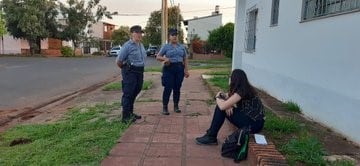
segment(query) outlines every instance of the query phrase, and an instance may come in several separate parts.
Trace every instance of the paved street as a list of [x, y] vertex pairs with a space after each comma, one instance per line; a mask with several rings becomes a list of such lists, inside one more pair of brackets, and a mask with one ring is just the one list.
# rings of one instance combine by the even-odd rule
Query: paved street
[[[115, 58], [113, 57], [100, 57], [78, 58], [48, 58], [16, 57], [0, 57], [0, 110], [24, 107], [30, 107], [39, 103], [43, 103], [52, 98], [78, 90], [118, 76], [120, 72], [114, 62]], [[148, 57], [147, 62], [147, 66], [159, 65], [153, 57]]]

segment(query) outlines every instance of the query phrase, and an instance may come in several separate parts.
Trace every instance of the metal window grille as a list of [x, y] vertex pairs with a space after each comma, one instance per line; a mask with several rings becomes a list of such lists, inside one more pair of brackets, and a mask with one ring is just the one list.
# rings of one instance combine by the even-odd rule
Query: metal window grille
[[246, 44], [245, 48], [247, 52], [254, 52], [256, 47], [256, 23], [258, 13], [258, 9], [254, 9], [247, 13], [246, 32]]
[[360, 9], [360, 0], [304, 0], [303, 3], [303, 13], [302, 20], [306, 20], [310, 19], [329, 15], [339, 13], [351, 11]]
[[279, 1], [281, 0], [273, 0], [272, 3], [271, 18], [271, 25], [276, 25], [278, 24], [279, 10]]

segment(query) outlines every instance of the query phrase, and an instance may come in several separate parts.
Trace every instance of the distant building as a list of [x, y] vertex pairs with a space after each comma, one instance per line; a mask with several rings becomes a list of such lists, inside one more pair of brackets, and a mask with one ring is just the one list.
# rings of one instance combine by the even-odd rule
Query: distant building
[[209, 31], [213, 30], [222, 26], [222, 15], [223, 14], [219, 13], [219, 6], [216, 6], [216, 8], [212, 15], [203, 17], [196, 17], [192, 19], [184, 20], [184, 22], [183, 22], [187, 32], [187, 35], [186, 40], [189, 44], [193, 37], [197, 35], [202, 40], [207, 40], [209, 35]]
[[360, 144], [360, 110], [360, 55], [360, 32], [360, 0], [243, 0], [237, 0], [236, 5], [236, 11], [233, 59], [233, 68], [241, 68], [246, 71], [250, 80], [254, 85], [280, 100], [295, 102], [300, 106], [304, 115], [324, 124], [339, 133]]
[[84, 53], [87, 54], [92, 53], [96, 51], [101, 51], [106, 53], [107, 51], [111, 49], [112, 45], [112, 39], [111, 41], [112, 35], [116, 25], [100, 21], [100, 22], [93, 24], [89, 30], [90, 31], [89, 36], [99, 41], [99, 46], [94, 45], [94, 43], [88, 42], [89, 43], [84, 43]]

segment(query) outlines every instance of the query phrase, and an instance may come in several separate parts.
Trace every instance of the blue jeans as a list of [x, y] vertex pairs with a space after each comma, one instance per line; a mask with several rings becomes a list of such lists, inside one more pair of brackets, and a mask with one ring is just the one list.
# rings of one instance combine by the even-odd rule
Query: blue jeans
[[122, 92], [123, 90], [122, 102], [123, 118], [127, 118], [129, 116], [133, 113], [134, 104], [136, 97], [140, 92], [142, 88], [143, 82], [143, 72], [136, 72], [125, 69], [122, 69]]
[[238, 109], [234, 109], [232, 114], [231, 116], [227, 116], [226, 112], [221, 110], [218, 106], [216, 106], [210, 128], [208, 130], [208, 134], [213, 137], [216, 137], [226, 118], [234, 125], [238, 128], [249, 127], [250, 127], [250, 132], [252, 133], [256, 133], [260, 132], [264, 125], [264, 120], [256, 121], [256, 122]]
[[164, 86], [163, 97], [162, 96], [163, 105], [166, 106], [168, 105], [171, 92], [173, 92], [173, 100], [175, 104], [178, 104], [180, 99], [180, 91], [184, 77], [184, 67], [183, 63], [179, 62], [180, 63], [172, 63], [168, 66], [164, 66], [163, 68], [162, 75], [162, 85]]

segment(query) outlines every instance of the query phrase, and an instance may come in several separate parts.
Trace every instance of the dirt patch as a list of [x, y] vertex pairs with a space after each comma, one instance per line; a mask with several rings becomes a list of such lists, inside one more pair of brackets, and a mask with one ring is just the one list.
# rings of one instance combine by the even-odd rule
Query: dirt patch
[[23, 144], [28, 144], [32, 142], [30, 139], [24, 138], [20, 138], [13, 140], [10, 144], [10, 146], [13, 146]]

